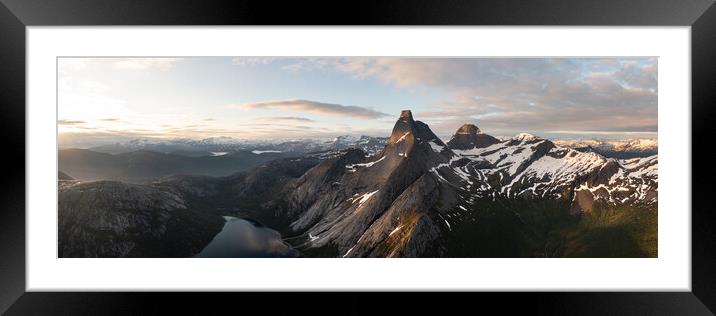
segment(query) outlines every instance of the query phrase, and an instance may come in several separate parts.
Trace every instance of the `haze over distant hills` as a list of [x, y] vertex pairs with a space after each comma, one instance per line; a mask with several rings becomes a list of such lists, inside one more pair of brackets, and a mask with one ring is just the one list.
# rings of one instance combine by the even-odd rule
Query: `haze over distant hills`
[[[343, 150], [350, 148], [358, 148], [370, 155], [375, 155], [386, 145], [388, 138], [380, 137], [342, 135], [330, 140], [316, 140], [310, 139], [276, 142], [253, 141], [222, 137], [199, 140], [176, 139], [164, 140], [139, 139], [84, 149], [60, 149], [59, 154], [60, 169], [72, 174], [80, 180], [118, 180], [132, 182], [145, 182], [176, 174], [218, 176], [224, 176], [256, 166], [261, 163], [283, 157], [299, 156], [312, 153]], [[607, 158], [627, 159], [652, 156], [658, 154], [658, 141], [654, 139], [634, 139], [630, 140], [557, 140], [552, 142], [559, 146], [571, 148], [581, 152], [595, 152]], [[498, 143], [499, 139], [483, 133], [475, 125], [466, 125], [450, 139], [451, 147], [457, 149]]]
[[329, 141], [313, 140], [299, 140], [274, 143], [270, 142], [237, 140], [232, 138], [214, 138], [197, 141], [184, 139], [158, 140], [140, 139], [85, 149], [59, 149], [59, 168], [79, 180], [116, 180], [137, 183], [155, 180], [166, 176], [183, 174], [188, 175], [226, 176], [277, 158], [300, 156], [311, 153], [329, 152], [351, 148], [359, 148], [370, 154], [376, 154], [385, 144], [386, 138], [365, 136], [357, 137], [348, 135], [337, 137]]
[[622, 159], [636, 158], [641, 157], [646, 157], [658, 154], [658, 139], [630, 139], [628, 140], [557, 140], [553, 142], [560, 146], [569, 147], [579, 151], [585, 152], [594, 151], [606, 157]]
[[[222, 160], [232, 160], [238, 168], [219, 168], [216, 172], [210, 168], [194, 168], [185, 166], [183, 173], [188, 174], [213, 175], [225, 175], [256, 164], [252, 161], [260, 162], [279, 157], [300, 155], [317, 152], [341, 150], [351, 148], [359, 148], [371, 155], [377, 154], [386, 145], [388, 138], [381, 137], [342, 135], [329, 140], [315, 139], [301, 139], [286, 141], [273, 141], [245, 140], [228, 137], [215, 137], [198, 140], [184, 139], [137, 139], [92, 147], [83, 152], [74, 148], [62, 149], [61, 153], [72, 153], [73, 158], [91, 160], [95, 152], [115, 155], [128, 154], [134, 152], [155, 152], [157, 159], [167, 159], [170, 155], [173, 160], [182, 160], [177, 156], [190, 157], [234, 156], [233, 159], [216, 159], [211, 163]], [[606, 140], [558, 140], [552, 141], [557, 145], [584, 152], [593, 151], [609, 158], [617, 158], [621, 159], [652, 156], [658, 153], [658, 141], [654, 139]], [[457, 148], [486, 143], [493, 144], [501, 139], [506, 140], [512, 137], [495, 137], [482, 133], [473, 125], [467, 125], [455, 134], [453, 147]], [[194, 164], [201, 165], [203, 159], [196, 159]], [[62, 159], [64, 155], [60, 155], [61, 161], [70, 162]], [[91, 163], [84, 166], [91, 169]], [[473, 133], [472, 129], [477, 129], [478, 133]], [[265, 155], [259, 158], [254, 155]], [[102, 174], [100, 171], [93, 174]]]
[[[198, 140], [184, 139], [137, 139], [85, 148], [94, 151], [112, 154], [117, 154], [143, 150], [190, 156], [202, 156], [242, 150], [263, 152], [270, 151], [305, 153], [326, 150], [337, 150], [351, 148], [360, 148], [369, 152], [374, 152], [381, 149], [387, 141], [387, 137], [374, 137], [362, 135], [358, 137], [350, 135], [342, 135], [329, 140], [315, 139], [300, 139], [284, 141], [272, 141], [250, 140], [227, 137], [217, 137]], [[554, 143], [564, 147], [579, 149], [590, 147], [595, 150], [601, 150], [603, 155], [626, 153], [632, 153], [636, 155], [652, 155], [658, 152], [658, 139], [649, 139], [635, 138], [637, 139], [615, 140], [583, 139], [578, 140], [568, 139], [554, 139]], [[492, 137], [498, 139], [509, 139], [510, 137]]]
[[[411, 111], [402, 111], [388, 138], [340, 137], [330, 142], [302, 142], [301, 150], [267, 146], [247, 149], [221, 147], [227, 154], [182, 155], [150, 152], [145, 149], [113, 155], [87, 150], [60, 151], [60, 170], [66, 173], [60, 185], [60, 256], [104, 256], [111, 257], [194, 256], [221, 228], [220, 217], [226, 215], [252, 218], [280, 232], [286, 242], [306, 257], [655, 257], [658, 195], [658, 157], [654, 155], [627, 159], [607, 158], [597, 150], [582, 150], [581, 144], [563, 144], [524, 133], [500, 141], [471, 124], [464, 124], [447, 143], [435, 135], [427, 124], [414, 119]], [[76, 181], [104, 169], [107, 177], [163, 178], [144, 185], [109, 181]], [[239, 172], [217, 177], [205, 176], [206, 172], [228, 172], [230, 166]], [[637, 145], [610, 147], [614, 152], [641, 147]], [[171, 148], [153, 143], [150, 148]], [[202, 151], [219, 149], [208, 145]]]
[[215, 137], [198, 140], [186, 139], [137, 139], [87, 148], [93, 151], [114, 154], [126, 153], [136, 151], [153, 151], [162, 153], [189, 156], [201, 156], [222, 154], [239, 151], [248, 151], [256, 153], [305, 153], [329, 150], [338, 150], [350, 148], [360, 148], [368, 152], [378, 152], [384, 145], [388, 138], [382, 137], [342, 135], [331, 139], [301, 139], [277, 141], [250, 140], [227, 137]]
[[177, 174], [194, 175], [223, 176], [231, 174], [286, 155], [272, 152], [259, 154], [245, 151], [238, 151], [217, 155], [189, 156], [144, 150], [133, 151], [114, 155], [85, 149], [65, 149], [59, 151], [59, 166], [60, 170], [79, 180], [115, 180], [136, 183], [146, 182]]

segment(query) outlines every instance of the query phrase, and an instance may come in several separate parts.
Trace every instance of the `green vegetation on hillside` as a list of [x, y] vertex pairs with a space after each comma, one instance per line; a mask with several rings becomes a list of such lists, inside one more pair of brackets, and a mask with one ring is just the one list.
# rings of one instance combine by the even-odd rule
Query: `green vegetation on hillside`
[[476, 203], [472, 212], [463, 221], [453, 224], [452, 232], [448, 238], [448, 257], [657, 257], [657, 206], [609, 206], [605, 204], [596, 203], [592, 212], [575, 215], [569, 213], [570, 203], [566, 200], [519, 199], [508, 200], [486, 200]]
[[657, 210], [656, 206], [607, 206], [603, 204], [596, 204], [592, 212], [582, 214], [577, 227], [567, 230], [567, 243], [564, 250], [564, 257], [658, 257], [658, 246], [657, 242], [658, 222]]

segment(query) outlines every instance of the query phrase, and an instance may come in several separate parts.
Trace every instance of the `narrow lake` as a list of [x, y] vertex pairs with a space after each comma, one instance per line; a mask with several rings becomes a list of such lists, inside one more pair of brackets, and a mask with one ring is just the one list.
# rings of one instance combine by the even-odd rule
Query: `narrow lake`
[[206, 247], [194, 257], [201, 258], [237, 258], [260, 257], [299, 257], [299, 252], [293, 249], [281, 239], [280, 233], [256, 222], [229, 216], [224, 216], [226, 222], [222, 229]]

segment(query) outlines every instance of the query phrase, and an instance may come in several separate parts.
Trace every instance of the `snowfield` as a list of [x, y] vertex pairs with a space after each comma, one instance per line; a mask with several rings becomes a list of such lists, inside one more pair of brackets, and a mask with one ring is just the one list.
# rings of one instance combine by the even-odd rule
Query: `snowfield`
[[[525, 195], [541, 197], [561, 198], [571, 191], [575, 193], [580, 191], [589, 192], [593, 200], [602, 200], [612, 203], [633, 203], [638, 202], [653, 203], [657, 202], [658, 170], [658, 159], [657, 155], [642, 158], [622, 159], [607, 158], [595, 152], [583, 152], [567, 147], [560, 146], [531, 134], [522, 133], [487, 147], [464, 150], [452, 150], [456, 155], [447, 163], [438, 164], [429, 171], [441, 182], [450, 183], [472, 194], [473, 198], [489, 196], [495, 198], [499, 196], [512, 197]], [[458, 167], [455, 162], [464, 158], [473, 162]], [[460, 183], [452, 183], [449, 179], [459, 179]], [[645, 146], [653, 143], [645, 142]]]

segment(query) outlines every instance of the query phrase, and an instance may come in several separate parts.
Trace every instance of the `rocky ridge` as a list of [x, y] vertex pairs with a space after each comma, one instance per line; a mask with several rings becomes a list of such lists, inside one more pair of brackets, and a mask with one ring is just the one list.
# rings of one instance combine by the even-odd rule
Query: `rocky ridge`
[[[575, 150], [525, 132], [501, 141], [484, 133], [476, 125], [464, 124], [446, 144], [440, 140], [425, 123], [415, 120], [409, 110], [401, 112], [389, 137], [370, 146], [378, 150], [366, 151], [360, 148], [337, 149], [270, 161], [252, 169], [224, 177], [190, 176], [170, 176], [145, 185], [137, 185], [108, 181], [75, 181], [65, 174], [60, 174], [60, 252], [61, 256], [172, 256], [189, 256], [201, 249], [221, 225], [220, 216], [227, 212], [243, 212], [280, 231], [292, 245], [308, 256], [341, 257], [439, 257], [448, 254], [447, 241], [461, 221], [479, 219], [475, 212], [487, 203], [511, 200], [552, 200], [567, 203], [574, 215], [589, 213], [597, 203], [608, 205], [656, 205], [658, 196], [658, 156], [623, 159], [607, 158], [595, 152]], [[341, 142], [353, 143], [354, 139], [343, 138]], [[369, 144], [373, 139], [359, 139]]]
[[573, 214], [591, 211], [595, 202], [611, 204], [653, 204], [657, 203], [658, 161], [656, 156], [623, 160], [607, 158], [593, 152], [584, 152], [557, 146], [552, 142], [530, 134], [522, 133], [503, 141], [483, 133], [475, 125], [465, 124], [447, 144], [440, 141], [424, 123], [414, 120], [410, 111], [403, 111], [395, 125], [385, 148], [372, 157], [357, 149], [321, 163], [299, 178], [285, 198], [289, 204], [288, 217], [296, 219], [290, 225], [292, 231], [303, 235], [295, 245], [306, 250], [333, 247], [337, 256], [347, 257], [440, 256], [446, 250], [439, 237], [450, 233], [452, 227], [482, 202], [516, 198], [565, 200], [570, 203]]

